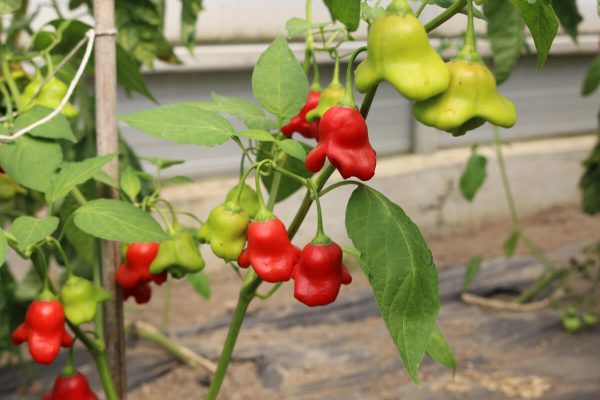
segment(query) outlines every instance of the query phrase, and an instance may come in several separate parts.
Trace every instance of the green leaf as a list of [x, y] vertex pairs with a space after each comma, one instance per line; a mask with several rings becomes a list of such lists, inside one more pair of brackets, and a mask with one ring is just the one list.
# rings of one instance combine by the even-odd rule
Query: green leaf
[[209, 300], [211, 293], [210, 282], [206, 274], [201, 271], [195, 273], [186, 275], [187, 280], [198, 294], [204, 298]]
[[36, 139], [24, 134], [13, 142], [4, 143], [0, 148], [0, 164], [7, 174], [20, 184], [30, 189], [45, 192], [49, 186], [52, 176], [62, 161], [62, 151], [61, 146], [57, 143], [41, 139]]
[[550, 0], [509, 0], [520, 12], [528, 27], [532, 36], [537, 52], [537, 68], [540, 69], [545, 63], [553, 41], [557, 33], [559, 24]]
[[188, 177], [184, 176], [175, 176], [170, 178], [163, 181], [162, 182], [163, 186], [165, 186], [175, 184], [193, 183], [195, 181], [194, 180]]
[[[77, 255], [84, 265], [87, 270], [91, 270], [98, 262], [98, 248], [96, 238], [82, 231], [75, 225], [72, 214], [81, 206], [72, 194], [69, 194], [62, 203], [59, 212], [59, 217], [64, 224], [62, 228], [66, 238], [69, 243], [74, 249]], [[98, 198], [97, 185], [92, 181], [88, 181], [79, 188], [82, 193], [88, 200], [92, 200]]]
[[514, 230], [505, 242], [503, 246], [504, 252], [506, 257], [510, 257], [509, 258], [513, 256], [517, 245], [521, 235], [519, 230]]
[[278, 141], [277, 144], [280, 149], [287, 154], [303, 162], [305, 161], [307, 153], [305, 149], [301, 143], [297, 141], [290, 139], [283, 139], [285, 140]]
[[452, 349], [447, 342], [439, 328], [436, 326], [432, 332], [428, 345], [427, 350], [427, 355], [435, 361], [448, 368], [454, 370], [456, 370], [457, 365], [453, 350]]
[[20, 0], [0, 0], [0, 15], [3, 14], [8, 14], [13, 12], [19, 9], [21, 6], [22, 1]]
[[202, 0], [182, 0], [181, 23], [181, 41], [190, 51], [196, 43], [196, 26], [199, 14], [202, 9]]
[[[282, 175], [276, 201], [277, 203], [287, 198], [303, 187], [303, 185], [295, 179]], [[283, 164], [279, 163], [279, 166], [291, 172], [306, 178], [312, 177], [312, 173], [306, 169], [304, 162], [294, 157], [285, 157], [285, 161]], [[259, 148], [259, 152], [257, 157], [259, 161], [267, 158], [272, 159], [273, 143], [266, 142], [262, 142]], [[264, 184], [269, 191], [273, 183], [274, 173], [261, 177]], [[302, 144], [306, 154], [313, 148], [303, 143]]]
[[552, 5], [559, 20], [560, 24], [573, 40], [577, 44], [578, 26], [583, 20], [582, 16], [579, 13], [576, 0], [553, 0]]
[[157, 104], [157, 101], [150, 91], [140, 70], [140, 67], [132, 56], [119, 44], [117, 44], [116, 48], [117, 80], [120, 85], [128, 91], [133, 91], [139, 93]]
[[94, 174], [93, 179], [99, 182], [107, 185], [117, 189], [119, 188], [119, 184], [109, 175], [108, 175], [105, 171], [101, 170]]
[[47, 203], [53, 203], [65, 197], [74, 189], [78, 186], [97, 175], [106, 164], [114, 158], [116, 154], [111, 154], [106, 156], [90, 158], [80, 162], [64, 162], [61, 166], [60, 171], [52, 177], [49, 187], [45, 194]]
[[327, 25], [326, 23], [312, 23], [304, 19], [294, 17], [287, 21], [286, 25], [286, 29], [289, 37], [292, 37], [305, 34], [308, 30], [318, 29]]
[[252, 86], [254, 95], [266, 110], [277, 116], [282, 120], [296, 115], [303, 106], [308, 92], [308, 81], [301, 65], [289, 48], [287, 42], [283, 36], [279, 36], [261, 55], [254, 69], [252, 77]]
[[494, 63], [494, 73], [499, 84], [505, 81], [509, 76], [520, 57], [524, 44], [525, 33], [524, 32], [525, 24], [519, 12], [509, 1], [503, 0], [487, 0], [482, 7], [488, 22], [487, 29], [487, 34], [491, 45]]
[[127, 202], [109, 199], [99, 199], [90, 201], [78, 209], [74, 214], [74, 221], [78, 228], [91, 235], [101, 239], [125, 242], [129, 243], [134, 242], [147, 242], [168, 240], [169, 236], [165, 233], [157, 222], [148, 214]]
[[11, 227], [11, 232], [15, 237], [17, 241], [19, 249], [23, 250], [32, 245], [34, 245], [43, 240], [55, 231], [60, 221], [57, 217], [51, 216], [41, 219], [28, 216], [21, 216], [14, 221]]
[[349, 32], [353, 32], [357, 30], [360, 22], [361, 0], [333, 0], [331, 4], [331, 11], [334, 19], [339, 21], [344, 24]]
[[7, 247], [8, 246], [6, 237], [3, 230], [2, 232], [0, 229], [0, 266], [4, 264], [6, 259]]
[[234, 134], [239, 137], [243, 137], [248, 138], [254, 140], [265, 142], [272, 142], [275, 140], [272, 134], [266, 131], [262, 130], [254, 129], [249, 130], [241, 131]]
[[[70, 125], [67, 119], [63, 115], [59, 114], [44, 124], [29, 131], [29, 135], [41, 138], [56, 139], [64, 139], [74, 143], [77, 142]], [[26, 127], [40, 120], [50, 114], [53, 110], [49, 108], [38, 105], [17, 118], [15, 121], [15, 131]]]
[[131, 200], [135, 200], [137, 196], [141, 191], [142, 187], [140, 178], [136, 174], [132, 167], [128, 167], [122, 172], [120, 179], [120, 186], [123, 191]]
[[229, 114], [238, 119], [250, 129], [257, 129], [269, 131], [278, 127], [276, 121], [267, 117], [262, 109], [254, 103], [248, 100], [242, 98], [221, 96], [213, 92], [211, 96], [213, 103], [197, 103], [202, 105], [212, 111]]
[[[436, 5], [442, 8], [447, 8], [453, 4], [455, 2], [452, 0], [430, 0], [427, 4]], [[473, 10], [473, 16], [476, 18], [484, 20], [487, 18], [478, 9], [474, 7]], [[467, 10], [466, 5], [459, 13], [467, 15]]]
[[175, 160], [163, 158], [146, 156], [144, 157], [139, 157], [140, 159], [148, 162], [152, 164], [158, 168], [159, 169], [163, 170], [173, 166], [180, 165], [185, 163], [185, 160]]
[[482, 256], [473, 256], [469, 261], [466, 270], [462, 286], [462, 291], [466, 291], [470, 286], [474, 280], [480, 269], [482, 264]]
[[401, 357], [406, 370], [414, 381], [418, 384], [418, 368], [425, 354], [439, 312], [438, 277], [431, 253], [420, 231], [399, 206], [392, 202], [379, 192], [361, 184], [351, 195], [346, 211], [346, 228], [354, 247], [361, 252], [361, 265], [372, 287], [378, 307]]
[[469, 201], [473, 200], [476, 194], [484, 182], [487, 174], [486, 172], [487, 160], [485, 157], [477, 154], [474, 149], [461, 176], [459, 184], [461, 192], [464, 198]]
[[233, 125], [224, 118], [213, 112], [188, 104], [172, 104], [119, 116], [120, 120], [141, 131], [150, 135], [181, 144], [193, 144], [210, 147], [222, 144], [230, 138], [235, 132]]
[[594, 60], [591, 65], [586, 74], [582, 87], [581, 92], [582, 96], [587, 96], [591, 94], [599, 87], [600, 83], [600, 54]]

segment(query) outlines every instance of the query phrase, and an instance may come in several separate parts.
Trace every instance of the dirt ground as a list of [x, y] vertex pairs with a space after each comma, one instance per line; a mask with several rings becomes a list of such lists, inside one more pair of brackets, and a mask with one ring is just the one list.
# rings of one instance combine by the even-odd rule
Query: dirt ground
[[[282, 343], [282, 348], [293, 347], [296, 337], [300, 343], [308, 331], [303, 327], [291, 327], [282, 335], [265, 327], [241, 332], [239, 343], [240, 352], [235, 353], [222, 389], [221, 400], [248, 399], [277, 399], [282, 398], [309, 399], [298, 393], [287, 392], [279, 387], [282, 374], [261, 370], [261, 345]], [[171, 288], [172, 298], [170, 306], [169, 327], [176, 332], [184, 328], [200, 326], [214, 320], [228, 316], [234, 306], [240, 283], [238, 277], [225, 265], [212, 265], [206, 270], [211, 280], [212, 297], [207, 301], [197, 296], [186, 282], [174, 282]], [[397, 387], [408, 383], [408, 378], [395, 361], [398, 357], [389, 337], [383, 334], [383, 323], [376, 318], [370, 318], [368, 323], [350, 324], [346, 327], [332, 329], [327, 323], [310, 326], [310, 336], [331, 344], [336, 341], [335, 335], [370, 337], [377, 331], [377, 336], [361, 344], [366, 352], [371, 349], [385, 348], [386, 357], [381, 362], [389, 362], [390, 375], [371, 377], [356, 367], [357, 379], [365, 380], [349, 399], [398, 399]], [[579, 211], [577, 205], [547, 210], [523, 219], [525, 231], [543, 250], [551, 252], [569, 246], [579, 246], [600, 239], [600, 218], [586, 216]], [[510, 220], [485, 222], [477, 228], [442, 236], [425, 232], [438, 268], [454, 265], [464, 265], [472, 255], [480, 254], [487, 260], [502, 256], [502, 245], [510, 231]], [[129, 398], [135, 400], [198, 398], [206, 392], [209, 377], [180, 365], [172, 368], [165, 374], [131, 392]], [[143, 308], [126, 303], [126, 317], [128, 321], [143, 320], [157, 326], [161, 324], [166, 287], [156, 289], [151, 303]], [[184, 342], [215, 360], [218, 355], [227, 331], [223, 327], [202, 336], [202, 343], [195, 343], [184, 337]], [[256, 300], [250, 307], [249, 315], [275, 307], [295, 303], [289, 283], [267, 301]], [[296, 351], [303, 352], [301, 374], [294, 372], [295, 385], [305, 377], [307, 381], [323, 376], [323, 388], [318, 398], [329, 398], [326, 390], [328, 370], [312, 369], [305, 352], [311, 351], [301, 347]], [[353, 274], [355, 280], [351, 286], [341, 289], [340, 298], [367, 288], [368, 283], [356, 269]], [[449, 385], [464, 385], [467, 380], [482, 381], [481, 373], [468, 368], [458, 381], [450, 379]], [[128, 352], [128, 358], [142, 351], [162, 352], [149, 344], [140, 343]], [[545, 387], [546, 381], [535, 376], [512, 378], [524, 380], [533, 387]], [[468, 334], [469, 326], [449, 326], [449, 327]], [[293, 362], [295, 358], [283, 353], [281, 363]], [[517, 255], [526, 255], [528, 251], [522, 246], [518, 246]], [[356, 368], [355, 360], [348, 360], [348, 369]], [[337, 364], [332, 364], [330, 368], [338, 368]], [[271, 376], [275, 381], [270, 385]]]

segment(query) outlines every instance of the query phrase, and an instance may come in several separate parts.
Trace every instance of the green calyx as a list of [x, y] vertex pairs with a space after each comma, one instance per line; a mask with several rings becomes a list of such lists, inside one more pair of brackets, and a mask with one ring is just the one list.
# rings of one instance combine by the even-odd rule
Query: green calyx
[[246, 241], [246, 233], [250, 220], [248, 213], [240, 209], [234, 210], [229, 207], [236, 205], [230, 202], [218, 206], [211, 211], [208, 218], [197, 233], [197, 237], [201, 243], [209, 243], [214, 254], [226, 261], [236, 261], [244, 248]]
[[326, 235], [322, 232], [318, 232], [312, 240], [311, 243], [312, 245], [325, 246], [326, 246], [332, 243], [332, 240]]
[[409, 14], [413, 14], [412, 10], [410, 6], [406, 0], [393, 0], [389, 6], [387, 7], [386, 12], [389, 15], [401, 15], [401, 16]]
[[261, 207], [253, 219], [256, 221], [262, 222], [270, 220], [275, 219], [275, 218], [274, 214], [265, 207]]
[[239, 204], [239, 207], [244, 211], [249, 214], [250, 217], [254, 217], [259, 209], [259, 203], [257, 193], [249, 186], [244, 183], [241, 187], [237, 185], [229, 191], [226, 197], [226, 204], [232, 202], [234, 203], [230, 206], [235, 208], [234, 204]]
[[37, 300], [44, 301], [53, 301], [57, 299], [57, 298], [50, 290], [47, 285], [46, 283], [41, 293], [38, 295]]
[[110, 294], [101, 287], [93, 284], [88, 280], [72, 275], [70, 275], [62, 287], [59, 296], [61, 302], [64, 308], [66, 318], [75, 325], [79, 325], [93, 321], [97, 311], [97, 307], [99, 303], [110, 300]]
[[66, 363], [62, 370], [61, 369], [60, 375], [65, 378], [71, 377], [77, 374], [77, 370], [75, 367], [73, 360], [73, 347], [72, 345], [69, 349]]
[[346, 92], [345, 88], [338, 82], [336, 85], [331, 85], [326, 89], [322, 93], [318, 104], [316, 108], [307, 113], [306, 117], [307, 121], [312, 122], [322, 117], [330, 108], [335, 106], [345, 98]]
[[169, 271], [174, 278], [181, 278], [187, 274], [197, 272], [204, 268], [205, 263], [195, 242], [191, 234], [180, 227], [175, 227], [176, 232], [172, 239], [160, 243], [159, 250], [157, 255], [150, 267], [150, 273], [157, 275], [165, 271]]

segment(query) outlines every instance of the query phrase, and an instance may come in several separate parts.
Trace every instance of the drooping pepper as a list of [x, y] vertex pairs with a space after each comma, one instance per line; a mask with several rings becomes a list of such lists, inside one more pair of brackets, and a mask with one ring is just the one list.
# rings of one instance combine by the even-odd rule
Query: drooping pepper
[[239, 266], [245, 268], [251, 265], [258, 276], [264, 280], [271, 283], [289, 281], [293, 267], [297, 260], [299, 255], [299, 249], [294, 246], [291, 242], [284, 224], [277, 218], [268, 212], [259, 212], [257, 219], [249, 225], [247, 235], [248, 244], [247, 249], [242, 252], [238, 259]]
[[8, 175], [6, 173], [0, 172], [0, 201], [5, 201], [9, 200], [13, 198], [18, 194], [23, 194], [21, 195], [27, 194], [27, 190], [21, 186]]
[[321, 94], [317, 106], [306, 114], [306, 120], [309, 122], [315, 122], [320, 118], [332, 107], [338, 104], [344, 97], [346, 93], [346, 89], [341, 85], [339, 78], [339, 59], [336, 57], [334, 68], [333, 77], [329, 85]]
[[235, 200], [220, 205], [211, 211], [207, 220], [198, 231], [197, 236], [201, 243], [209, 243], [214, 254], [226, 261], [233, 261], [237, 260], [244, 248], [246, 241], [246, 233], [250, 220], [249, 215], [238, 206]]
[[326, 305], [332, 303], [336, 299], [342, 284], [346, 285], [352, 282], [352, 278], [346, 266], [342, 264], [343, 258], [343, 254], [339, 245], [331, 241], [329, 244], [311, 243], [305, 246], [301, 253], [299, 260], [295, 266], [292, 273], [292, 278], [294, 281], [294, 295], [296, 299], [305, 304], [312, 307]]
[[413, 113], [416, 119], [426, 125], [450, 132], [454, 136], [459, 136], [482, 125], [487, 121], [495, 125], [508, 128], [514, 125], [517, 117], [515, 106], [510, 100], [499, 94], [497, 90], [495, 77], [480, 59], [471, 61], [455, 59], [448, 63], [451, 74], [451, 81], [449, 89], [445, 92], [432, 98], [414, 104]]
[[123, 290], [123, 296], [124, 300], [131, 298], [132, 296], [137, 304], [144, 304], [148, 303], [151, 299], [152, 293], [151, 287], [147, 281], [141, 281], [132, 288], [128, 288]]
[[[68, 86], [60, 80], [52, 76], [46, 84], [42, 88], [43, 79], [36, 79], [32, 81], [26, 86], [20, 99], [21, 108], [21, 112], [25, 112], [38, 105], [54, 109], [58, 107], [68, 90]], [[61, 110], [61, 114], [68, 118], [75, 118], [80, 112], [68, 101]], [[37, 98], [33, 97], [39, 92]]]
[[376, 164], [376, 153], [370, 144], [368, 136], [368, 129], [365, 121], [358, 109], [342, 106], [335, 106], [325, 113], [320, 122], [320, 139], [318, 144], [308, 155], [305, 162], [307, 169], [312, 172], [317, 172], [322, 168], [327, 157], [340, 173], [344, 179], [354, 176], [362, 180], [369, 180], [374, 176]]
[[96, 314], [98, 303], [109, 300], [111, 295], [101, 287], [93, 284], [88, 280], [72, 275], [67, 278], [65, 283], [62, 287], [59, 296], [64, 308], [65, 315], [68, 320], [75, 325], [79, 325], [93, 320]]
[[160, 243], [158, 254], [150, 266], [150, 273], [155, 275], [163, 273], [167, 271], [175, 278], [181, 278], [187, 274], [197, 272], [204, 268], [205, 263], [191, 234], [179, 227], [175, 227], [176, 232], [172, 239]]
[[71, 351], [66, 365], [61, 372], [56, 378], [52, 390], [44, 396], [43, 395], [42, 400], [98, 400], [98, 398], [91, 389], [86, 376], [79, 371], [77, 371], [73, 363]]
[[394, 0], [388, 7], [383, 15], [376, 19], [370, 27], [368, 34], [368, 52], [367, 57], [357, 68], [355, 72], [355, 84], [358, 91], [364, 93], [382, 81], [388, 81], [401, 95], [411, 100], [424, 100], [445, 91], [449, 87], [450, 76], [447, 66], [436, 51], [431, 47], [425, 28], [413, 14], [407, 0]]
[[308, 122], [306, 118], [307, 117], [307, 113], [314, 109], [318, 106], [321, 95], [321, 92], [315, 91], [309, 91], [308, 94], [305, 105], [296, 116], [291, 119], [290, 123], [281, 128], [282, 133], [287, 137], [291, 137], [294, 132], [298, 132], [304, 137], [308, 139], [316, 139], [318, 142], [319, 134], [319, 124], [318, 119], [312, 122]]
[[61, 347], [68, 347], [72, 345], [73, 339], [65, 329], [65, 317], [63, 308], [60, 302], [53, 297], [47, 290], [44, 290], [39, 300], [35, 300], [29, 306], [25, 318], [25, 322], [18, 327], [12, 334], [12, 342], [17, 345], [27, 342], [29, 347], [29, 352], [35, 362], [47, 365], [51, 364], [59, 353]]
[[160, 285], [166, 280], [166, 272], [161, 274], [150, 274], [150, 267], [157, 255], [159, 250], [159, 244], [154, 242], [149, 243], [132, 243], [128, 245], [125, 258], [125, 263], [119, 267], [116, 273], [116, 280], [123, 289], [131, 289], [140, 283], [152, 281]]
[[[243, 210], [252, 218], [255, 216], [259, 209], [259, 203], [257, 194], [249, 185], [243, 184], [241, 188], [237, 185], [229, 191], [226, 197], [226, 201], [233, 201], [239, 198], [239, 204], [242, 210]], [[238, 196], [240, 192], [241, 189], [241, 196]]]

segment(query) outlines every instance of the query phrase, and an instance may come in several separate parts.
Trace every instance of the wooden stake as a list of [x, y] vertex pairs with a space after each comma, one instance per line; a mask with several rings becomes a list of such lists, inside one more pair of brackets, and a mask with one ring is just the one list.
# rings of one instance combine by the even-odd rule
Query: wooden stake
[[[96, 24], [95, 67], [96, 107], [96, 124], [97, 152], [99, 156], [118, 152], [118, 142], [116, 116], [117, 108], [116, 54], [115, 19], [114, 0], [94, 0], [94, 13]], [[104, 303], [104, 336], [109, 365], [119, 399], [126, 400], [126, 380], [123, 311], [122, 293], [115, 282], [115, 272], [120, 260], [120, 247], [118, 242], [101, 241], [102, 281], [105, 288], [112, 296], [112, 301]], [[105, 171], [118, 182], [118, 159], [114, 158], [106, 167]], [[118, 198], [118, 193], [113, 188], [107, 188], [107, 197]]]

